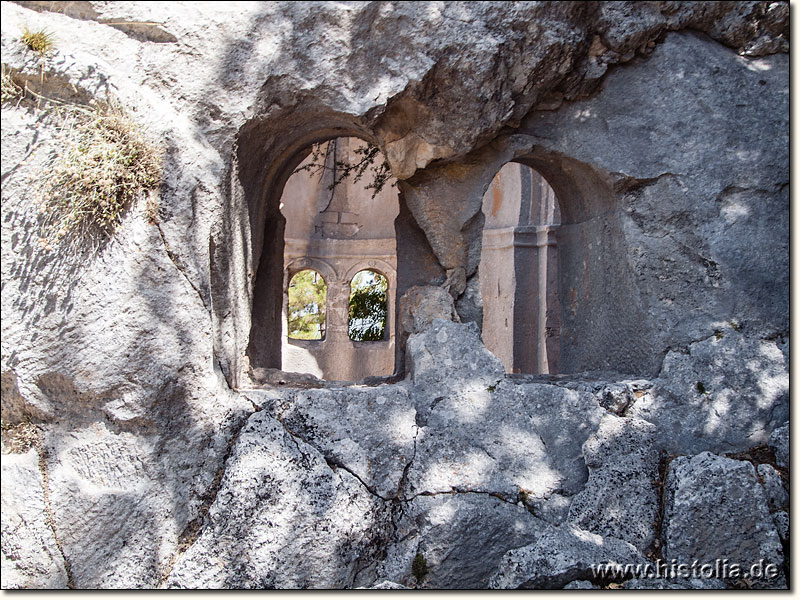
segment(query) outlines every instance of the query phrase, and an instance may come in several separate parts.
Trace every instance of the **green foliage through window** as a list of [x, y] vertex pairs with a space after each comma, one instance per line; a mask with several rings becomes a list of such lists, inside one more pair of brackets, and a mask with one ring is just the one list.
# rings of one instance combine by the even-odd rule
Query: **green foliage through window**
[[365, 270], [357, 273], [351, 282], [351, 292], [349, 304], [349, 338], [354, 341], [379, 341], [384, 339], [387, 314], [387, 303], [388, 281], [384, 276], [372, 271]]
[[291, 279], [288, 290], [289, 303], [288, 312], [288, 337], [293, 339], [320, 340], [324, 338], [325, 334], [327, 285], [320, 274], [312, 270], [304, 270], [295, 274]]

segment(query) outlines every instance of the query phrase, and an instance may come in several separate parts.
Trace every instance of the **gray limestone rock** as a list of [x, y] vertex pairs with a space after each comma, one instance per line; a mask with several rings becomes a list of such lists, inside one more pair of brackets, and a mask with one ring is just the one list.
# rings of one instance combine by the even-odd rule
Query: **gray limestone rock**
[[[544, 522], [531, 515], [526, 509], [488, 494], [468, 493], [456, 493], [416, 497], [403, 506], [392, 543], [388, 544], [386, 557], [377, 570], [378, 579], [390, 579], [407, 586], [437, 589], [485, 589], [492, 574], [505, 553], [512, 549], [533, 542], [546, 526]], [[413, 561], [417, 555], [421, 555], [428, 572], [421, 583], [414, 576]]]
[[599, 579], [594, 569], [608, 565], [646, 565], [649, 561], [633, 546], [617, 538], [600, 536], [575, 527], [566, 525], [561, 527], [547, 527], [533, 544], [512, 550], [504, 555], [497, 571], [490, 580], [490, 589], [559, 589], [571, 581], [579, 579]]
[[774, 522], [779, 536], [782, 542], [787, 542], [789, 538], [790, 528], [790, 520], [788, 512], [784, 511], [778, 511], [773, 514], [773, 522]]
[[788, 469], [790, 464], [790, 427], [788, 422], [773, 430], [768, 439], [768, 445], [773, 451], [778, 465]]
[[482, 344], [477, 326], [473, 323], [462, 324], [436, 317], [432, 319], [430, 326], [420, 333], [411, 334], [407, 343], [407, 360], [411, 381], [417, 386], [433, 392], [458, 388], [462, 390], [483, 389], [496, 384], [505, 376], [504, 368], [498, 359]]
[[500, 494], [509, 501], [521, 500], [531, 506], [555, 494], [571, 495], [582, 489], [587, 477], [581, 446], [599, 423], [603, 412], [591, 395], [554, 386], [538, 384], [516, 385], [508, 381], [493, 384], [489, 378], [482, 380], [469, 379], [462, 390], [440, 390], [441, 395], [428, 399], [430, 411], [417, 437], [415, 458], [408, 471], [406, 491], [408, 495], [457, 491], [471, 491]]
[[405, 293], [399, 300], [399, 316], [400, 330], [407, 334], [419, 333], [430, 327], [434, 319], [458, 320], [452, 296], [442, 287], [426, 286], [414, 286]]
[[583, 452], [589, 472], [589, 478], [584, 489], [573, 498], [569, 511], [569, 520], [579, 527], [604, 536], [612, 536], [631, 543], [643, 552], [648, 551], [653, 543], [659, 503], [657, 488], [659, 454], [656, 444], [656, 426], [639, 419], [621, 418], [608, 413], [603, 418], [599, 428], [583, 445]]
[[783, 555], [780, 541], [767, 506], [767, 500], [751, 463], [721, 457], [705, 452], [696, 456], [675, 458], [670, 464], [667, 478], [663, 528], [663, 556], [665, 561], [675, 560], [680, 563], [715, 564], [717, 560], [727, 560], [731, 565], [739, 564], [744, 571], [740, 577], [749, 576], [751, 566], [763, 562], [765, 568], [769, 565], [771, 577], [755, 577], [750, 583], [755, 587], [778, 588], [786, 585], [783, 575]]
[[170, 588], [257, 588], [340, 588], [359, 585], [355, 575], [374, 560], [381, 539], [388, 536], [389, 512], [381, 499], [373, 495], [354, 477], [344, 470], [331, 468], [320, 452], [292, 435], [277, 421], [263, 411], [252, 415], [238, 437], [225, 467], [223, 479], [196, 541], [179, 557], [166, 582]]
[[777, 511], [787, 508], [789, 504], [789, 493], [786, 484], [780, 474], [775, 468], [768, 464], [760, 464], [757, 468], [758, 475], [763, 485], [765, 494], [770, 511]]
[[[375, 387], [358, 387], [295, 391], [287, 391], [264, 406], [268, 413], [280, 421], [287, 430], [322, 453], [329, 463], [341, 466], [360, 479], [374, 493], [386, 499], [397, 497], [405, 469], [414, 457], [417, 432], [414, 405], [405, 387], [384, 385]], [[258, 398], [257, 391], [247, 393], [252, 398]]]
[[564, 586], [563, 589], [568, 590], [579, 590], [600, 589], [599, 587], [586, 580], [576, 580], [578, 581], [573, 581]]
[[410, 589], [410, 588], [394, 582], [387, 580], [385, 580], [368, 588], [356, 588], [359, 589], [365, 589], [388, 590], [397, 590]]
[[[232, 438], [252, 409], [252, 405], [235, 394], [222, 393], [203, 399], [204, 408], [184, 396], [182, 414], [171, 413], [168, 406], [156, 407], [150, 418], [122, 419], [124, 407], [116, 408], [104, 419], [69, 420], [65, 414], [61, 423], [47, 427], [44, 434], [49, 493], [55, 528], [76, 586], [83, 588], [130, 588], [157, 587], [166, 575], [179, 548], [207, 508]], [[84, 405], [88, 417], [93, 413]]]
[[29, 449], [25, 454], [2, 454], [2, 497], [2, 580], [4, 589], [65, 589], [69, 583], [64, 560], [56, 541], [47, 516], [42, 474], [39, 470], [39, 453], [34, 449]]
[[[588, 533], [554, 533], [524, 508], [488, 494], [502, 494], [556, 524], [589, 477], [581, 449], [605, 413], [589, 392], [540, 383], [511, 384], [473, 327], [456, 324], [451, 291], [465, 317], [476, 322], [480, 198], [501, 163], [514, 159], [530, 163], [554, 183], [565, 217], [558, 235], [563, 322], [559, 367], [564, 373], [602, 368], [659, 379], [651, 393], [635, 400], [616, 386], [601, 401], [608, 410], [653, 422], [662, 445], [682, 453], [741, 450], [763, 442], [788, 416], [788, 6], [784, 3], [242, 3], [234, 12], [211, 3], [2, 2], [3, 70], [45, 97], [82, 104], [111, 95], [165, 148], [164, 176], [156, 194], [159, 224], [148, 222], [144, 200], [131, 204], [111, 240], [45, 249], [36, 183], [63, 145], [58, 115], [35, 108], [39, 102], [4, 103], [2, 114], [2, 413], [15, 422], [27, 417], [43, 424], [47, 495], [64, 562], [43, 520], [44, 484], [32, 456], [3, 458], [3, 581], [31, 587], [64, 586], [66, 561], [77, 587], [105, 588], [176, 587], [340, 587], [375, 583], [379, 556], [392, 582], [408, 576], [417, 550], [430, 557], [430, 585], [485, 585], [503, 554], [552, 533], [539, 547], [564, 550], [535, 568], [534, 581], [567, 584], [601, 538]], [[280, 326], [253, 332], [258, 284], [281, 297], [281, 258], [266, 247], [280, 242], [280, 187], [304, 147], [332, 134], [361, 136], [380, 145], [400, 182], [409, 231], [422, 259], [411, 265], [398, 260], [398, 290], [420, 285], [407, 321], [410, 379], [393, 388], [295, 391], [256, 400], [297, 428], [299, 440], [262, 410], [233, 441], [253, 405], [235, 391], [247, 384], [249, 344], [261, 334], [280, 337]], [[709, 517], [715, 542], [747, 549], [760, 538], [767, 554], [774, 552], [770, 534]], [[757, 514], [743, 499], [720, 498], [729, 483], [715, 479], [712, 486], [688, 494], [704, 508], [713, 503]], [[19, 41], [24, 28], [52, 32], [56, 47], [44, 60]], [[687, 513], [671, 513], [673, 548], [696, 545], [694, 529], [678, 526]], [[263, 370], [254, 383], [325, 384]], [[788, 426], [771, 439], [781, 466], [788, 466]], [[399, 489], [408, 460], [404, 493], [391, 507], [363, 485], [388, 497]], [[278, 286], [260, 279], [260, 267], [276, 266]], [[390, 518], [416, 534], [392, 537]], [[613, 480], [585, 490], [604, 498]], [[631, 549], [605, 537], [608, 550]], [[370, 402], [387, 397], [385, 414]]]
[[695, 589], [704, 590], [723, 590], [728, 588], [723, 581], [719, 579], [684, 578], [655, 578], [651, 579], [637, 578], [628, 580], [624, 583], [623, 588], [631, 590], [652, 590], [656, 589], [679, 590], [691, 590]]
[[749, 338], [732, 330], [727, 330], [722, 337], [714, 336], [690, 345], [687, 353], [672, 351], [667, 354], [660, 376], [654, 383], [652, 394], [633, 405], [630, 414], [658, 425], [659, 445], [670, 452], [694, 454], [706, 450], [716, 452], [740, 451], [765, 443], [777, 425], [786, 421], [789, 407], [789, 376], [787, 359], [774, 341]]

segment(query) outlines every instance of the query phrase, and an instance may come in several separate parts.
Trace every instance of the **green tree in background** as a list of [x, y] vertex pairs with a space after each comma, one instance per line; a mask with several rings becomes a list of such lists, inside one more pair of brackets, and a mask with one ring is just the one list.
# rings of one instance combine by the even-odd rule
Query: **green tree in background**
[[292, 277], [288, 291], [289, 302], [288, 315], [288, 337], [294, 339], [319, 340], [324, 338], [326, 317], [325, 309], [326, 305], [327, 287], [324, 280], [315, 270], [305, 270], [297, 273]]
[[351, 283], [351, 292], [349, 304], [349, 336], [352, 341], [383, 341], [387, 315], [387, 300], [388, 282], [385, 277], [372, 271], [365, 270], [357, 273]]

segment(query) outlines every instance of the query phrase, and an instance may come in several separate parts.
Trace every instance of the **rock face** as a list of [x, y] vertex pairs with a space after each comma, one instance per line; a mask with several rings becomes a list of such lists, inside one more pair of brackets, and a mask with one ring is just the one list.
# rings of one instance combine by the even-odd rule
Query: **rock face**
[[[241, 3], [233, 12], [208, 2], [2, 2], [2, 350], [2, 429], [31, 421], [42, 434], [37, 451], [3, 456], [3, 585], [29, 588], [290, 587], [559, 587], [591, 580], [592, 561], [645, 561], [644, 553], [661, 543], [664, 559], [774, 561], [783, 573], [781, 543], [789, 538], [783, 472], [718, 455], [771, 447], [780, 469], [789, 469], [788, 2], [414, 3]], [[280, 208], [283, 185], [312, 144], [341, 136], [359, 137], [383, 151], [400, 192], [397, 238], [398, 373], [388, 381], [346, 385], [282, 374], [284, 220]], [[483, 222], [481, 200], [499, 167], [512, 160], [540, 171], [558, 197], [559, 376], [509, 376], [480, 340], [483, 299], [478, 274]], [[56, 107], [66, 103], [84, 110], [107, 99], [120, 104], [164, 151], [163, 178], [151, 197], [129, 205], [109, 238], [45, 243], [38, 184], [64, 149], [70, 127]], [[20, 40], [23, 30], [51, 32], [55, 46], [42, 57]], [[658, 460], [673, 459], [662, 498]], [[756, 585], [779, 587], [786, 581], [760, 578]]]
[[551, 527], [542, 532], [535, 543], [510, 551], [503, 557], [498, 570], [489, 582], [492, 589], [560, 589], [572, 580], [598, 579], [592, 568], [607, 565], [646, 565], [648, 560], [630, 544], [611, 537], [603, 537], [574, 527], [565, 526], [558, 528]]
[[660, 444], [673, 453], [723, 452], [738, 451], [766, 443], [771, 433], [788, 418], [788, 400], [789, 380], [788, 361], [775, 341], [751, 339], [729, 328], [707, 339], [690, 345], [687, 353], [675, 351], [667, 353], [660, 375], [648, 397], [633, 405], [630, 414], [657, 424]]
[[[688, 565], [697, 560], [700, 565], [714, 565], [717, 559], [740, 565], [741, 573], [730, 576], [735, 579], [747, 578], [754, 587], [780, 587], [786, 584], [782, 570], [783, 556], [780, 541], [768, 509], [766, 498], [751, 463], [724, 458], [705, 452], [693, 457], [681, 457], [672, 461], [667, 479], [663, 537], [664, 541], [663, 554], [665, 561], [675, 560]], [[751, 575], [750, 568], [761, 563], [761, 574]]]
[[583, 445], [583, 452], [589, 472], [589, 477], [584, 490], [575, 496], [569, 510], [569, 519], [579, 527], [600, 535], [619, 538], [635, 546], [642, 552], [648, 551], [653, 543], [659, 500], [656, 488], [658, 477], [659, 452], [655, 443], [656, 426], [642, 420], [618, 418], [613, 415], [605, 415], [598, 429]]
[[788, 422], [787, 423], [775, 429], [769, 437], [768, 443], [774, 452], [778, 465], [788, 469], [790, 461], [790, 437], [789, 439], [790, 430]]
[[229, 588], [339, 588], [353, 586], [360, 567], [370, 558], [370, 550], [386, 532], [388, 515], [379, 499], [374, 496], [354, 477], [345, 471], [332, 469], [319, 452], [291, 435], [275, 420], [262, 412], [253, 415], [240, 433], [225, 470], [225, 474], [198, 539], [177, 561], [167, 581], [169, 587], [216, 589]]
[[[67, 588], [68, 578], [63, 557], [57, 543], [47, 517], [43, 481], [38, 465], [39, 455], [34, 448], [23, 454], [2, 454], [2, 576], [4, 589], [22, 589], [26, 588], [59, 589]], [[24, 496], [18, 494], [21, 490], [25, 492]]]

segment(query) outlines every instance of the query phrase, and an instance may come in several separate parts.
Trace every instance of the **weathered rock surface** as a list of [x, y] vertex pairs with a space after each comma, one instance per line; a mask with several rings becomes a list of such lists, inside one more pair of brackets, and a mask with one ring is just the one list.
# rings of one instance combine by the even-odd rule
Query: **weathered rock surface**
[[[67, 421], [47, 429], [44, 437], [51, 503], [58, 536], [76, 586], [83, 588], [124, 588], [157, 587], [167, 573], [177, 550], [207, 506], [231, 439], [253, 407], [233, 394], [222, 394], [212, 399], [205, 415], [199, 410], [178, 415], [167, 412], [153, 414], [152, 419]], [[188, 414], [194, 414], [198, 421], [189, 420]]]
[[[379, 386], [372, 388], [340, 388], [286, 392], [263, 406], [269, 414], [280, 421], [287, 430], [322, 453], [330, 464], [339, 465], [354, 475], [375, 494], [385, 499], [398, 497], [404, 472], [415, 455], [415, 441], [418, 430], [415, 420], [416, 412], [407, 390], [400, 386]], [[248, 397], [257, 398], [257, 392], [251, 392]]]
[[[455, 493], [417, 497], [403, 506], [392, 543], [388, 545], [386, 557], [377, 570], [379, 579], [388, 578], [410, 586], [437, 589], [486, 589], [491, 575], [506, 552], [534, 541], [546, 524], [534, 517], [523, 507], [484, 493]], [[423, 557], [428, 572], [421, 583], [414, 577], [413, 562], [418, 553]]]
[[768, 464], [760, 464], [757, 468], [758, 475], [763, 485], [765, 494], [770, 511], [776, 511], [788, 508], [789, 502], [789, 495], [786, 484], [780, 474], [775, 468]]
[[357, 585], [356, 576], [375, 556], [381, 538], [388, 535], [389, 514], [382, 500], [373, 495], [354, 477], [342, 469], [332, 469], [317, 450], [293, 436], [264, 411], [254, 414], [240, 433], [227, 462], [222, 482], [197, 539], [177, 561], [167, 581], [169, 587], [194, 588], [341, 588]]
[[789, 514], [785, 511], [779, 511], [773, 514], [773, 518], [779, 537], [785, 544], [789, 539], [790, 523]]
[[485, 389], [489, 386], [497, 384], [506, 375], [501, 362], [483, 346], [480, 340], [480, 334], [474, 323], [461, 324], [435, 317], [424, 333], [411, 335], [407, 343], [407, 358], [411, 379], [414, 385], [423, 389], [433, 391]]
[[23, 454], [2, 454], [2, 461], [2, 570], [3, 589], [22, 589], [29, 588], [52, 589], [68, 588], [68, 577], [64, 560], [53, 533], [47, 516], [42, 476], [39, 470], [39, 455], [34, 448]]
[[556, 493], [571, 495], [580, 490], [587, 477], [580, 446], [598, 425], [603, 412], [591, 394], [548, 385], [532, 384], [516, 385], [505, 380], [502, 365], [480, 342], [474, 325], [434, 320], [430, 328], [409, 338], [408, 355], [418, 414], [417, 421], [422, 426], [416, 440], [416, 456], [408, 471], [406, 490], [409, 497], [424, 493], [471, 491], [500, 494], [515, 501], [521, 493], [527, 500], [544, 499]]
[[762, 577], [750, 582], [757, 587], [782, 587], [786, 585], [783, 575], [783, 555], [780, 541], [767, 506], [767, 500], [751, 463], [721, 457], [705, 452], [693, 457], [678, 457], [670, 463], [666, 484], [666, 495], [663, 526], [663, 556], [665, 561], [675, 560], [679, 563], [690, 564], [695, 560], [700, 564], [714, 565], [718, 559], [741, 565], [741, 577], [748, 576], [751, 566], [763, 561], [764, 566], [773, 565], [774, 578]]
[[767, 442], [771, 433], [788, 418], [789, 362], [774, 341], [751, 339], [728, 328], [724, 333], [690, 345], [687, 352], [672, 351], [666, 355], [661, 373], [649, 395], [634, 404], [629, 414], [658, 425], [659, 445], [670, 452], [692, 454], [707, 450], [714, 452], [741, 451]]
[[505, 498], [516, 500], [521, 495], [528, 501], [544, 499], [556, 493], [572, 495], [582, 488], [587, 476], [581, 453], [581, 445], [599, 422], [602, 412], [590, 395], [550, 386], [532, 384], [517, 386], [502, 383], [490, 389], [481, 388], [440, 396], [434, 399], [427, 419], [417, 438], [416, 457], [408, 471], [407, 494], [448, 492], [457, 490], [501, 493]]
[[778, 465], [788, 469], [790, 462], [790, 431], [789, 422], [775, 429], [770, 436], [768, 440], [769, 447], [773, 450]]
[[[248, 587], [345, 587], [390, 580], [415, 587], [410, 565], [419, 550], [431, 569], [423, 586], [485, 586], [505, 553], [502, 584], [559, 586], [587, 576], [586, 559], [628, 558], [633, 546], [602, 537], [609, 554], [595, 555], [597, 535], [553, 527], [569, 510], [588, 527], [603, 498], [626, 515], [648, 514], [650, 487], [624, 507], [622, 476], [642, 482], [652, 463], [612, 459], [616, 450], [585, 460], [581, 448], [598, 428], [605, 410], [654, 424], [658, 446], [683, 454], [738, 451], [769, 441], [781, 466], [788, 466], [788, 417], [788, 4], [784, 2], [676, 3], [239, 3], [234, 11], [206, 3], [4, 2], [1, 7], [3, 71], [43, 97], [80, 104], [112, 95], [165, 147], [164, 177], [157, 194], [159, 224], [149, 224], [142, 201], [130, 207], [114, 237], [99, 245], [43, 247], [35, 184], [61, 146], [59, 124], [45, 100], [2, 105], [2, 409], [4, 423], [32, 418], [43, 431], [45, 485], [32, 457], [3, 459], [3, 585], [65, 586], [67, 563], [76, 587], [159, 587]], [[400, 210], [419, 237], [398, 239], [400, 289], [421, 288], [408, 315], [410, 378], [398, 386], [338, 389], [273, 373], [253, 373], [260, 386], [283, 381], [321, 389], [264, 392], [249, 399], [263, 408], [232, 443], [254, 406], [231, 389], [247, 384], [248, 350], [260, 267], [283, 264], [264, 248], [280, 241], [279, 188], [304, 147], [330, 135], [355, 135], [379, 144], [406, 197]], [[564, 221], [558, 235], [563, 313], [561, 368], [566, 372], [604, 369], [654, 381], [649, 391], [608, 379], [608, 393], [545, 382], [515, 384], [480, 343], [476, 328], [434, 319], [480, 322], [476, 276], [481, 224], [479, 200], [499, 165], [514, 158], [539, 169], [559, 195]], [[735, 470], [690, 489], [689, 474], [676, 480], [667, 532], [675, 553], [701, 554], [716, 540], [751, 555], [756, 542], [774, 556], [773, 538], [761, 486]], [[697, 539], [680, 502], [744, 511], [745, 530], [734, 517], [708, 521], [709, 539]], [[23, 28], [52, 32], [56, 48], [44, 60], [19, 42]], [[604, 532], [617, 523], [630, 541], [648, 536], [625, 516], [594, 520]], [[45, 490], [63, 558], [43, 518]], [[407, 265], [399, 248], [411, 246], [419, 262]], [[18, 517], [31, 526], [8, 533]], [[745, 489], [747, 498], [717, 497]]]
[[596, 589], [600, 589], [599, 587], [586, 580], [578, 580], [569, 583], [562, 588], [568, 590], [573, 590]]
[[727, 588], [724, 582], [718, 579], [682, 578], [655, 578], [651, 579], [636, 578], [628, 580], [624, 584], [624, 588], [631, 590], [656, 590], [654, 589], [681, 590], [699, 589], [706, 590], [722, 590]]
[[546, 528], [533, 544], [509, 551], [503, 558], [496, 573], [491, 578], [490, 589], [559, 589], [574, 580], [599, 578], [592, 571], [594, 567], [605, 565], [647, 564], [648, 560], [630, 544], [616, 538], [599, 536], [573, 526]]
[[598, 430], [583, 444], [583, 452], [589, 472], [589, 477], [584, 489], [573, 498], [569, 511], [569, 520], [579, 527], [597, 534], [619, 538], [634, 545], [642, 552], [647, 552], [654, 541], [655, 527], [659, 504], [657, 489], [659, 454], [656, 444], [656, 426], [638, 419], [622, 418], [607, 414], [603, 418]]

